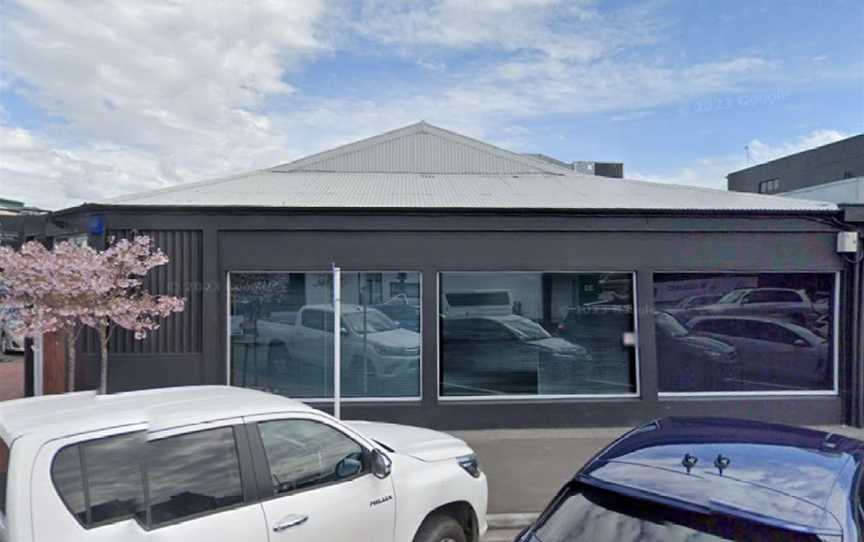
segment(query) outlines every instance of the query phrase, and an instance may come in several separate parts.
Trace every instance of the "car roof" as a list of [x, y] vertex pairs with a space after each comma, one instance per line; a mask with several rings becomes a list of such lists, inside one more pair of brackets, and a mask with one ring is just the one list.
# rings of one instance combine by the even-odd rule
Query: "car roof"
[[737, 288], [730, 291], [743, 291], [747, 292], [758, 291], [782, 291], [800, 293], [800, 290], [792, 288], [782, 287], [747, 287], [743, 288]]
[[46, 440], [114, 427], [145, 423], [150, 431], [236, 417], [272, 412], [312, 409], [299, 401], [251, 389], [226, 386], [189, 386], [146, 390], [102, 395], [89, 391], [11, 400], [0, 403], [0, 437], [9, 444], [24, 435], [37, 433]]
[[[633, 430], [601, 452], [580, 471], [580, 475], [605, 480], [610, 483], [664, 496], [677, 501], [697, 502], [701, 499], [768, 518], [779, 517], [791, 523], [811, 523], [815, 526], [836, 526], [836, 518], [846, 516], [831, 497], [839, 479], [847, 473], [850, 461], [859, 467], [864, 461], [864, 441], [812, 429], [738, 419], [673, 417], [656, 420]], [[686, 454], [696, 457], [693, 476], [686, 472], [682, 462]], [[728, 458], [730, 463], [721, 474], [715, 464], [718, 455]]]

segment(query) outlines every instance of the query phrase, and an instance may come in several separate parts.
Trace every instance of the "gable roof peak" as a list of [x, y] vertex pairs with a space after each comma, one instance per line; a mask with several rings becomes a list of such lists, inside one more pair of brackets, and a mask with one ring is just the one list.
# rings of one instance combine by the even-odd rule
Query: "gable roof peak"
[[562, 175], [573, 172], [565, 168], [528, 156], [512, 152], [478, 140], [433, 125], [423, 120], [416, 123], [271, 168], [275, 172], [288, 172], [307, 171], [365, 173], [496, 174], [517, 174], [540, 173]]

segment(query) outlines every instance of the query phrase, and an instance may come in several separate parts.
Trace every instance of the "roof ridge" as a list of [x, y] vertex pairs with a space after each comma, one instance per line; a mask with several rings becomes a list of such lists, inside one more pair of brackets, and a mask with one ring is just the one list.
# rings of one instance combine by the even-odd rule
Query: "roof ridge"
[[[312, 171], [330, 171], [310, 169], [309, 166], [337, 156], [348, 156], [407, 136], [419, 134], [426, 134], [441, 138], [452, 143], [469, 147], [478, 152], [524, 165], [538, 172], [556, 174], [564, 174], [572, 170], [528, 156], [505, 149], [456, 132], [435, 126], [424, 121], [416, 123], [349, 143], [286, 163], [268, 169], [273, 172]], [[405, 173], [415, 173], [410, 170]]]

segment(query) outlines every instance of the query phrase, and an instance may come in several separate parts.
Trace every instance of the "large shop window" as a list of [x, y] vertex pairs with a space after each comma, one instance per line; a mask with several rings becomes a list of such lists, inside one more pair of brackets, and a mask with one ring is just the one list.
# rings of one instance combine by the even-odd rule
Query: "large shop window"
[[633, 274], [626, 273], [465, 272], [450, 272], [440, 274], [440, 367], [442, 396], [480, 396], [513, 395], [523, 396], [632, 394], [636, 392], [635, 348], [624, 338], [634, 332]]
[[[234, 385], [251, 387], [299, 398], [328, 398], [333, 396], [333, 324], [332, 275], [328, 273], [230, 273], [231, 378]], [[352, 272], [342, 271], [341, 387], [343, 397], [372, 398], [419, 397], [420, 351], [420, 274], [416, 272]]]
[[655, 274], [655, 314], [660, 392], [796, 392], [833, 391], [835, 387], [835, 273], [772, 273], [698, 274]]

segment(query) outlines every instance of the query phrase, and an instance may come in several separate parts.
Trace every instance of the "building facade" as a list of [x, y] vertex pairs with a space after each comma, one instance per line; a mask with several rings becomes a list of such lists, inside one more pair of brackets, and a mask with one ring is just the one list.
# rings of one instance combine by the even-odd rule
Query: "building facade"
[[831, 201], [838, 203], [864, 203], [864, 133], [846, 139], [791, 155], [731, 173], [727, 176], [728, 190], [733, 191], [769, 194], [781, 194], [804, 199]]
[[[386, 420], [442, 428], [626, 426], [664, 415], [730, 415], [805, 424], [860, 423], [859, 314], [860, 261], [836, 251], [837, 233], [850, 229], [840, 208], [829, 204], [583, 175], [540, 159], [513, 153], [422, 123], [269, 169], [81, 206], [53, 213], [44, 233], [47, 238], [84, 233], [95, 247], [121, 235], [150, 234], [172, 261], [149, 277], [151, 291], [186, 296], [188, 308], [143, 342], [119, 332], [112, 340], [110, 387], [115, 391], [169, 385], [230, 383], [291, 395], [329, 410], [333, 391], [333, 266], [341, 268], [341, 381], [345, 417]], [[78, 385], [85, 388], [96, 383], [96, 344], [90, 336], [83, 340]]]

